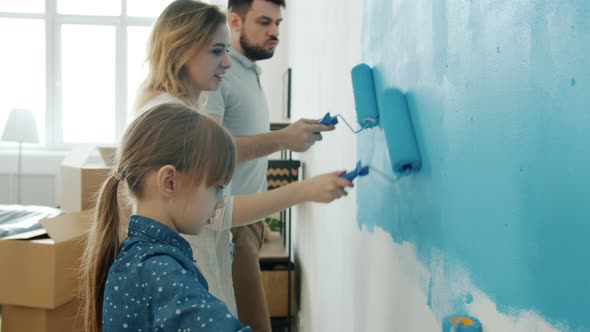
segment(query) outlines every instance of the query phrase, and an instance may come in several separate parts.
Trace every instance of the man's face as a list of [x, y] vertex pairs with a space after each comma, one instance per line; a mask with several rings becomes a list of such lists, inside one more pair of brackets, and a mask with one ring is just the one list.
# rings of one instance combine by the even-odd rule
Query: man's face
[[243, 19], [243, 23], [240, 35], [240, 44], [244, 52], [244, 55], [253, 61], [268, 59], [272, 57], [279, 41], [279, 26], [282, 21], [282, 11], [280, 6], [268, 1], [262, 0], [254, 0], [249, 10]]

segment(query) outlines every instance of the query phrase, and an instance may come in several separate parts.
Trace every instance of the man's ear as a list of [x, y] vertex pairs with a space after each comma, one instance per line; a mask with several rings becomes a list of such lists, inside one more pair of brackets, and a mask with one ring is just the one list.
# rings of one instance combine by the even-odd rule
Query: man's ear
[[158, 170], [157, 175], [157, 181], [158, 189], [164, 196], [168, 196], [172, 195], [177, 192], [178, 186], [178, 173], [175, 167], [171, 165], [165, 165]]
[[243, 22], [242, 18], [237, 12], [231, 11], [229, 14], [228, 20], [228, 24], [232, 33], [241, 33], [243, 26]]

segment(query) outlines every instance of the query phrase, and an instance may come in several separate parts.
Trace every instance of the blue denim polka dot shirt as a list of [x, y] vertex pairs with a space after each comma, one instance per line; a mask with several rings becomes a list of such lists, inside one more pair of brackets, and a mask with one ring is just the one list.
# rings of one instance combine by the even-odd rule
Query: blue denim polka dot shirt
[[134, 215], [129, 220], [128, 236], [123, 242], [116, 259], [110, 268], [105, 286], [103, 308], [103, 331], [251, 331], [250, 327], [245, 327], [230, 313], [225, 304], [209, 293], [207, 282], [194, 263], [192, 249], [187, 241], [164, 225], [145, 217]]

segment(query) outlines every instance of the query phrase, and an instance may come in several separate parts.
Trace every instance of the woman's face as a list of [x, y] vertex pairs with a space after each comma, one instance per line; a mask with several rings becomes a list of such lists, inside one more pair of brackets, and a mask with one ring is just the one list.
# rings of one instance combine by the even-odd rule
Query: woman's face
[[202, 48], [193, 55], [185, 65], [185, 72], [193, 90], [197, 93], [204, 91], [213, 91], [218, 89], [223, 77], [222, 77], [226, 70], [231, 66], [227, 52], [229, 45], [229, 31], [226, 25], [223, 24], [218, 26], [210, 41]]

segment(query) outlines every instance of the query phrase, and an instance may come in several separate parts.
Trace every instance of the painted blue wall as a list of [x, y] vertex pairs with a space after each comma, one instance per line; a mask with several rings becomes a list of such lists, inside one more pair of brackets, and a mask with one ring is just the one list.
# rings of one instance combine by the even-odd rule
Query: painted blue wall
[[[391, 234], [395, 241], [415, 243], [420, 258], [428, 267], [434, 251], [441, 252], [466, 269], [475, 284], [496, 302], [500, 311], [508, 314], [520, 309], [533, 310], [550, 322], [564, 322], [574, 330], [590, 328], [590, 224], [590, 1], [438, 0], [365, 0], [363, 43], [363, 60], [374, 68], [378, 93], [388, 87], [398, 87], [406, 92], [423, 162], [421, 172], [391, 183], [375, 173], [359, 182], [359, 223], [371, 227], [378, 225]], [[359, 157], [372, 161], [374, 167], [390, 171], [384, 137], [378, 129], [359, 134]], [[456, 310], [462, 310], [462, 299], [456, 299]]]

